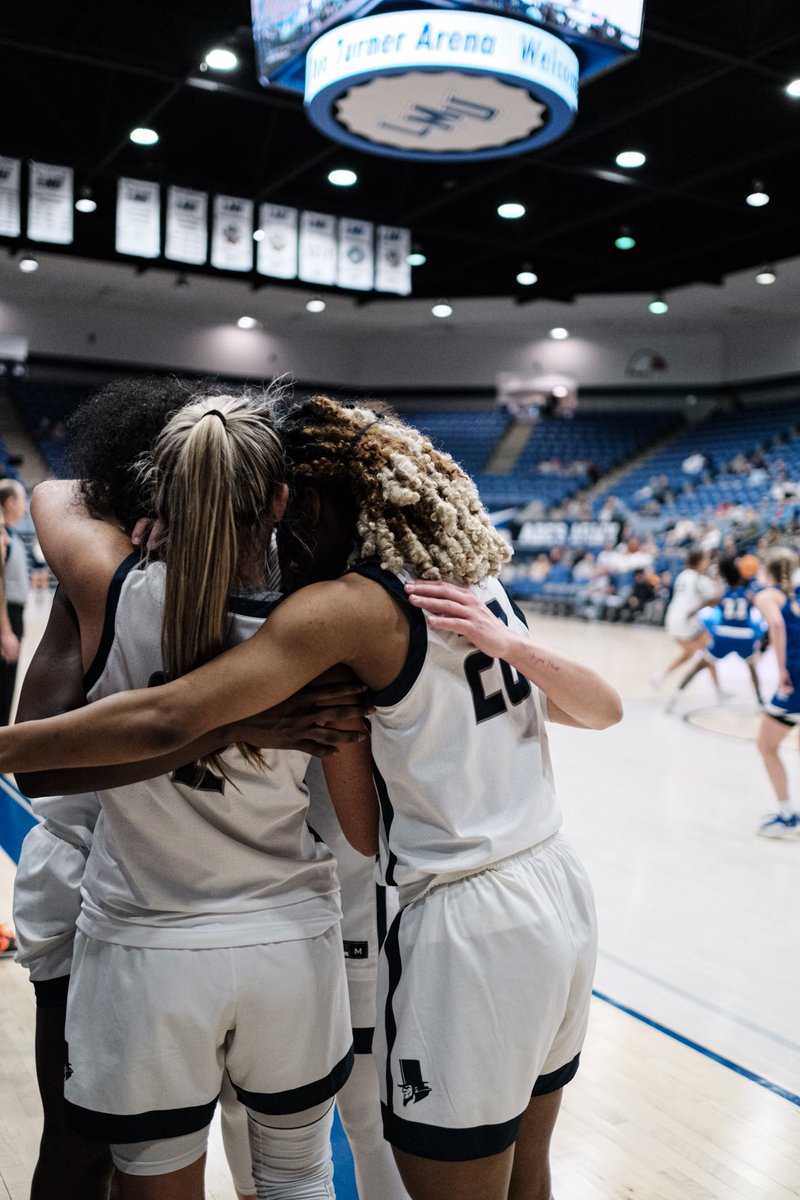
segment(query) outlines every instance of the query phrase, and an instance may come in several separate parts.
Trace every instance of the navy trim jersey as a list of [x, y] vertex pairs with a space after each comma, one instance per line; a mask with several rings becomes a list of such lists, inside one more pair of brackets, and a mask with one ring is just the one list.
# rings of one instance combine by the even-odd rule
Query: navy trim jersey
[[[556, 796], [545, 728], [546, 697], [506, 662], [491, 658], [459, 636], [430, 629], [421, 610], [408, 604], [403, 584], [408, 574], [395, 575], [368, 561], [354, 570], [385, 588], [403, 604], [411, 631], [406, 663], [392, 684], [369, 697], [377, 709], [371, 721], [375, 776], [381, 810], [381, 863], [385, 882], [400, 886], [402, 904], [419, 897], [441, 874], [475, 871], [544, 841], [559, 829], [561, 818]], [[472, 590], [514, 631], [527, 633], [524, 618], [496, 579], [489, 579]]]
[[[251, 768], [234, 747], [224, 752], [224, 776], [192, 766], [138, 784], [99, 791], [102, 807], [83, 881], [83, 907], [77, 926], [91, 937], [133, 946], [163, 946], [177, 948], [234, 946], [315, 936], [341, 919], [334, 860], [328, 849], [315, 840], [306, 823], [308, 794], [303, 782], [310, 756], [292, 751], [264, 751], [264, 772]], [[160, 562], [141, 567], [135, 554], [119, 567], [110, 589], [104, 629], [98, 654], [86, 677], [86, 690], [90, 701], [127, 689], [159, 685], [165, 677], [160, 644], [164, 570]], [[232, 597], [227, 645], [233, 645], [253, 635], [281, 597]]]

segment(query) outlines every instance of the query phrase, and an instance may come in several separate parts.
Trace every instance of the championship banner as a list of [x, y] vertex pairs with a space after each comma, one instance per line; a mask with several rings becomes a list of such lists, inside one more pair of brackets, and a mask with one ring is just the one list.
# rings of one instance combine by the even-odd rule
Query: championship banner
[[257, 245], [257, 271], [261, 274], [283, 279], [293, 279], [297, 277], [298, 265], [298, 209], [269, 203], [263, 203], [259, 209], [259, 228], [264, 232], [264, 237]]
[[0, 156], [0, 236], [17, 237], [21, 232], [20, 203], [20, 160], [12, 158]]
[[329, 286], [335, 286], [337, 279], [337, 250], [336, 217], [315, 212], [302, 212], [300, 218], [298, 267], [298, 278], [304, 282]]
[[73, 243], [73, 170], [67, 167], [31, 162], [29, 172], [29, 190], [27, 236], [32, 240], [63, 245]]
[[208, 256], [208, 230], [207, 226], [208, 198], [206, 193], [180, 187], [172, 186], [168, 188], [165, 256], [174, 261], [195, 265], [205, 264]]
[[375, 267], [375, 290], [408, 296], [411, 292], [411, 269], [407, 261], [411, 248], [411, 235], [409, 230], [396, 227], [378, 226], [376, 236]]
[[373, 223], [340, 217], [339, 224], [338, 262], [337, 282], [339, 287], [355, 290], [371, 290], [373, 286], [374, 268], [374, 251], [373, 247], [374, 229]]
[[160, 185], [154, 182], [121, 177], [118, 181], [115, 248], [118, 253], [147, 258], [159, 257], [161, 245], [160, 214]]
[[217, 194], [214, 198], [214, 208], [211, 259], [211, 263], [215, 268], [236, 271], [251, 271], [253, 264], [253, 201], [248, 199]]

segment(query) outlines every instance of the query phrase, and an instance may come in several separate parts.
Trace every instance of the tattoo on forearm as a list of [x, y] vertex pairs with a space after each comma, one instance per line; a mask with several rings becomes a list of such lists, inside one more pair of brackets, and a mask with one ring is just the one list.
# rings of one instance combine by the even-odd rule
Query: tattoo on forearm
[[533, 667], [542, 667], [546, 670], [555, 671], [560, 671], [560, 666], [556, 663], [542, 656], [534, 655], [533, 660]]

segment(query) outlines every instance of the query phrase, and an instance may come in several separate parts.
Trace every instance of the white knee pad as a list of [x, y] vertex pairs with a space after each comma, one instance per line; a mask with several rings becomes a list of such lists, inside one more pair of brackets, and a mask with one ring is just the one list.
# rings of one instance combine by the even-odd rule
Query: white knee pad
[[313, 1109], [283, 1117], [268, 1116], [248, 1109], [248, 1122], [254, 1178], [258, 1200], [335, 1200], [330, 1139], [333, 1116], [333, 1101], [327, 1101]]
[[220, 1121], [222, 1137], [228, 1167], [237, 1193], [244, 1195], [255, 1195], [255, 1186], [252, 1173], [250, 1143], [248, 1129], [248, 1112], [237, 1096], [226, 1071], [223, 1078], [219, 1101]]
[[110, 1150], [115, 1167], [124, 1174], [138, 1176], [156, 1176], [176, 1171], [189, 1165], [199, 1159], [206, 1151], [209, 1127], [205, 1126], [202, 1130], [178, 1137], [131, 1143], [111, 1144]]

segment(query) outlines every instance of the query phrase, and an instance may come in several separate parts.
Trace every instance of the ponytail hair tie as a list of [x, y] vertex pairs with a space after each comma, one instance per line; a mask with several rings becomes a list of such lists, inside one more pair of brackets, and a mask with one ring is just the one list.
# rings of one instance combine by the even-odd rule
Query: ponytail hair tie
[[223, 426], [227, 426], [227, 422], [226, 418], [222, 412], [216, 409], [212, 409], [207, 411], [202, 416], [215, 416], [219, 418], [223, 425]]

